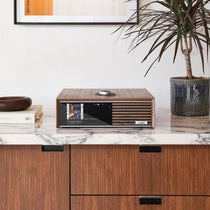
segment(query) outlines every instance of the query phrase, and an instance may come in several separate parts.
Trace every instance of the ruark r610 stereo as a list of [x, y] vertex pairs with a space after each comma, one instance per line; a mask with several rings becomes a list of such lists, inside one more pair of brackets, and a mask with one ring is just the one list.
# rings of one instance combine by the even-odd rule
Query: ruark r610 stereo
[[62, 127], [130, 127], [143, 127], [154, 128], [154, 119], [155, 101], [153, 96], [145, 89], [110, 89], [106, 90], [94, 89], [64, 89], [57, 98], [57, 128]]

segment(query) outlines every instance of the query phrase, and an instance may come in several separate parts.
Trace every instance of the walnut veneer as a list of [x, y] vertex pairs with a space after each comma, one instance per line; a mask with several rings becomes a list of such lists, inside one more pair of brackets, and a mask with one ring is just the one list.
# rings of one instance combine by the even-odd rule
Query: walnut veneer
[[42, 146], [6, 146], [2, 145], [0, 149], [0, 209], [5, 210], [97, 210], [210, 210], [210, 146], [206, 145], [191, 145], [149, 146], [140, 147], [137, 145], [94, 145], [90, 146], [86, 145], [78, 145], [64, 146], [64, 150], [60, 152], [55, 149], [53, 152], [48, 150], [42, 151]]

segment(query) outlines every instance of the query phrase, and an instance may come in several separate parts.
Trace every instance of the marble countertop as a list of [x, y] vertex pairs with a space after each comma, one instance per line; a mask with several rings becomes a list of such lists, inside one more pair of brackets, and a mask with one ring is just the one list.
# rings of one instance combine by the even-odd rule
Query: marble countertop
[[144, 145], [153, 144], [157, 145], [162, 144], [202, 144], [210, 144], [210, 116], [196, 117], [187, 117], [171, 115], [169, 109], [160, 109], [156, 110], [155, 127], [154, 129], [148, 128], [140, 129], [142, 128], [60, 128], [56, 129], [56, 123], [55, 110], [48, 110], [43, 111], [43, 122], [39, 128], [34, 128], [29, 125], [16, 125], [0, 124], [0, 144], [8, 144], [12, 145], [25, 144], [29, 145], [34, 144], [40, 145], [79, 144], [128, 144]]

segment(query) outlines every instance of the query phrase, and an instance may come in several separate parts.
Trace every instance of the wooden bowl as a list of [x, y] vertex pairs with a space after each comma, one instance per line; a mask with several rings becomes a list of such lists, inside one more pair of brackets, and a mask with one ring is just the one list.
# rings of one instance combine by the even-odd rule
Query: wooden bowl
[[12, 97], [0, 97], [0, 111], [17, 111], [24, 110], [30, 107], [32, 103], [32, 101], [29, 97], [25, 97], [16, 96]]

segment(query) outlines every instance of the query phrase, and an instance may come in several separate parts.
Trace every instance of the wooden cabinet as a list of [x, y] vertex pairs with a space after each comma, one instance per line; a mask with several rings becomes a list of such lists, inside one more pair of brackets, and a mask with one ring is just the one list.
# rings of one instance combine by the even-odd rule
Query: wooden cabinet
[[[168, 196], [156, 197], [154, 198], [159, 200], [153, 202], [154, 197], [150, 197], [148, 201], [140, 203], [140, 199], [143, 199], [138, 196], [71, 196], [71, 210], [128, 210], [209, 210], [210, 202], [210, 197], [204, 196]], [[162, 204], [158, 204], [160, 199]], [[149, 204], [152, 202], [154, 204]], [[142, 198], [145, 199], [145, 197]]]
[[69, 186], [69, 146], [64, 146], [64, 152], [42, 152], [42, 146], [0, 146], [0, 209], [5, 210], [69, 210], [69, 201], [70, 197]]
[[139, 146], [117, 146], [104, 146], [72, 146], [71, 153], [71, 188], [72, 194], [92, 194], [125, 195], [210, 195], [210, 147], [206, 145], [204, 146], [161, 146], [161, 152], [155, 151], [154, 148], [147, 150], [148, 146], [140, 152]]
[[[210, 146], [206, 145], [159, 146], [117, 145], [80, 145], [64, 146], [64, 151], [48, 151], [49, 147], [35, 146], [3, 146], [0, 146], [0, 209], [5, 210], [93, 210], [206, 210], [210, 210]], [[152, 204], [149, 202], [157, 202]]]

